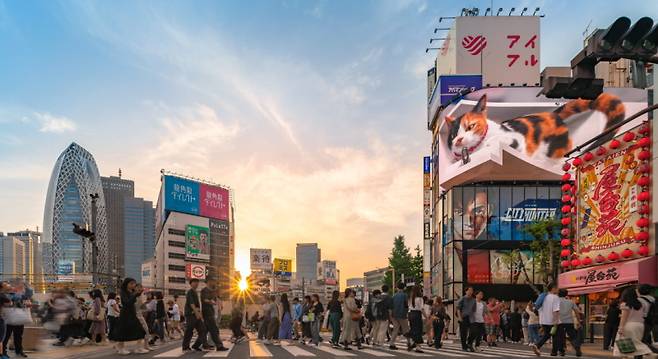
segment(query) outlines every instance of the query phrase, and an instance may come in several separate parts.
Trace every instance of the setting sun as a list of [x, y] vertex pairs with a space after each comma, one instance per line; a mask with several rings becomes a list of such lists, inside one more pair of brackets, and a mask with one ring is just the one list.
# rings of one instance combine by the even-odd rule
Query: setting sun
[[242, 291], [242, 292], [247, 290], [248, 288], [248, 283], [246, 279], [247, 278], [243, 278], [239, 281], [238, 286], [239, 290]]

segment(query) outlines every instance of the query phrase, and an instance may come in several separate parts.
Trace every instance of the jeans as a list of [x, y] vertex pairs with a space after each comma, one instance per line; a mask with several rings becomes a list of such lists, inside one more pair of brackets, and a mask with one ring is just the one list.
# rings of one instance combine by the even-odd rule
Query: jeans
[[474, 341], [476, 347], [480, 346], [480, 344], [482, 340], [484, 332], [484, 323], [479, 323], [475, 322], [470, 324], [468, 340], [467, 345], [468, 348], [472, 348]]
[[432, 323], [434, 333], [434, 337], [433, 339], [435, 348], [437, 348], [437, 349], [441, 347], [441, 340], [443, 335], [444, 327], [445, 329], [445, 324], [443, 320], [434, 320]]
[[207, 332], [209, 333], [212, 340], [216, 347], [219, 348], [223, 347], [223, 344], [220, 338], [219, 333], [219, 329], [217, 325], [216, 320], [213, 315], [207, 315], [209, 316], [204, 316], [204, 321], [206, 328]]
[[[553, 325], [540, 325], [543, 329], [544, 333], [539, 340], [535, 345], [540, 349], [546, 342], [550, 338], [552, 337], [551, 332]], [[555, 337], [554, 336], [552, 342], [551, 355], [556, 355], [558, 351], [557, 341]]]
[[339, 342], [341, 329], [340, 325], [341, 313], [337, 312], [331, 312], [328, 319], [332, 332], [332, 336], [331, 341], [336, 344]]
[[618, 325], [614, 325], [610, 323], [606, 323], [604, 326], [604, 332], [603, 349], [607, 351], [610, 347], [614, 346], [615, 337], [618, 330]]
[[315, 344], [319, 344], [321, 338], [320, 337], [320, 330], [321, 322], [318, 317], [311, 323], [311, 327], [312, 341]]
[[528, 328], [529, 340], [528, 338], [529, 343], [536, 344], [539, 342], [540, 338], [539, 330], [541, 325], [537, 324], [530, 324], [529, 326], [528, 324]]
[[23, 325], [18, 326], [10, 325], [6, 325], [6, 330], [4, 339], [2, 340], [3, 346], [3, 354], [6, 355], [7, 351], [7, 345], [12, 334], [13, 334], [14, 338], [14, 347], [15, 353], [19, 354], [23, 352], [22, 340], [24, 329]]
[[205, 326], [203, 320], [197, 319], [195, 315], [190, 315], [185, 317], [187, 321], [181, 348], [186, 349], [190, 347], [191, 338], [192, 338], [194, 330], [196, 329], [198, 336], [193, 346], [194, 348], [198, 348], [202, 345], [207, 347], [207, 336]]
[[460, 340], [461, 340], [462, 349], [466, 350], [468, 347], [468, 341], [470, 326], [470, 322], [469, 317], [464, 317], [459, 323]]
[[558, 342], [557, 345], [558, 352], [563, 353], [565, 352], [566, 344], [567, 335], [570, 341], [576, 352], [580, 352], [580, 344], [577, 331], [575, 328], [573, 323], [564, 323], [558, 325], [556, 335], [554, 340]]

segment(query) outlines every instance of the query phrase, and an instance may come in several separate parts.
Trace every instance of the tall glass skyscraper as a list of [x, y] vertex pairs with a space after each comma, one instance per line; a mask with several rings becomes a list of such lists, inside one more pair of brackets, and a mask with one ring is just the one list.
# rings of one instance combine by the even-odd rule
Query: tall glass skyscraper
[[44, 213], [43, 237], [44, 249], [44, 272], [51, 274], [68, 274], [71, 270], [77, 273], [88, 273], [92, 271], [92, 248], [89, 241], [73, 233], [72, 223], [85, 224], [91, 225], [92, 202], [90, 194], [98, 194], [96, 224], [95, 230], [98, 249], [98, 273], [108, 273], [108, 242], [106, 213], [104, 196], [99, 171], [92, 155], [76, 143], [72, 143], [62, 153], [56, 161], [49, 184]]

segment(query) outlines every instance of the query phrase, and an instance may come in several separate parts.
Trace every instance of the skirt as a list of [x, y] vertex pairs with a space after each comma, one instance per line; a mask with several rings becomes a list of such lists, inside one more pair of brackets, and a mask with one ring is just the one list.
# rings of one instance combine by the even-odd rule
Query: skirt
[[[621, 353], [618, 348], [616, 340], [613, 351], [613, 356], [618, 357], [629, 357], [652, 354], [651, 350], [646, 344], [642, 343], [642, 339], [644, 334], [644, 323], [634, 322], [627, 322], [624, 328], [624, 338], [632, 339], [633, 343], [635, 347], [636, 351], [632, 353]], [[619, 335], [617, 335], [617, 339], [620, 339]]]
[[280, 324], [278, 336], [278, 339], [292, 339], [292, 320], [290, 314], [291, 313], [286, 312], [283, 316]]

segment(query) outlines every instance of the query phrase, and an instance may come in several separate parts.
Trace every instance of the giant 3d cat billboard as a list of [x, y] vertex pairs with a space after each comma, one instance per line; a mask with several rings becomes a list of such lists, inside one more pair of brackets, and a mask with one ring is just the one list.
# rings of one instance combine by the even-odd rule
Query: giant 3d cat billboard
[[[562, 174], [561, 166], [564, 162], [564, 155], [576, 147], [623, 121], [626, 117], [646, 107], [646, 92], [635, 89], [615, 89], [606, 91], [594, 100], [579, 99], [558, 101], [536, 96], [538, 88], [488, 88], [468, 94], [465, 99], [449, 106], [444, 110], [443, 121], [440, 126], [440, 146], [438, 156], [440, 186], [445, 189], [466, 183], [493, 180], [558, 180]], [[646, 117], [641, 117], [619, 128], [616, 133], [635, 126]]]

